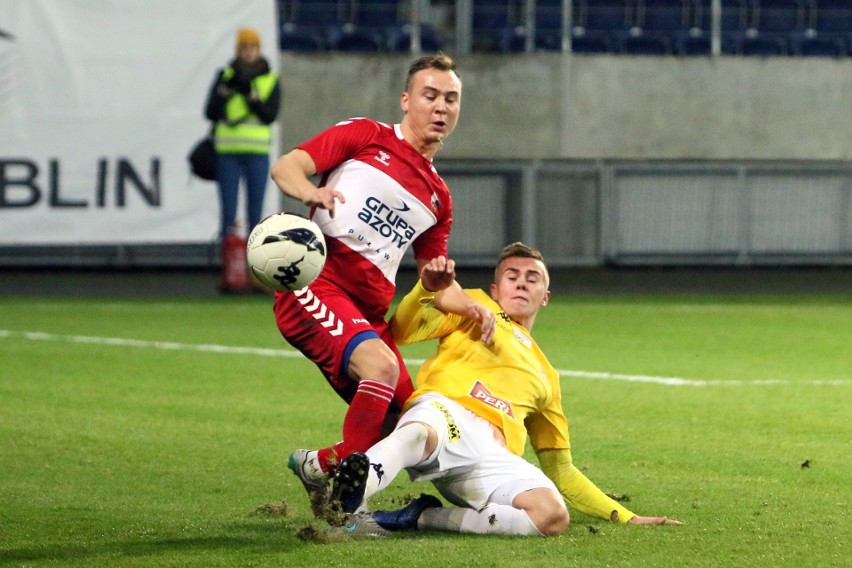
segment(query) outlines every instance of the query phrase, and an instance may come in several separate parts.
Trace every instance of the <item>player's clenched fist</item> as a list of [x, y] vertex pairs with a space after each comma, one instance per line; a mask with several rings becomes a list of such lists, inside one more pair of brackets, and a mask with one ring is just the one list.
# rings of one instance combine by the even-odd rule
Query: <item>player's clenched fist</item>
[[448, 288], [455, 280], [455, 262], [443, 256], [439, 256], [427, 262], [423, 267], [420, 275], [421, 283], [426, 290], [433, 292], [437, 292]]

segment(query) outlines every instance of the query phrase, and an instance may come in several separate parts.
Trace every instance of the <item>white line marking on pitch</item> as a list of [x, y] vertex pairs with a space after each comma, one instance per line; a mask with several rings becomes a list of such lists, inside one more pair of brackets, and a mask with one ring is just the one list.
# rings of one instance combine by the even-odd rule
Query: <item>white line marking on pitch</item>
[[[155, 341], [120, 338], [54, 334], [41, 332], [35, 332], [0, 330], [0, 339], [20, 337], [31, 341], [48, 341], [72, 343], [158, 349], [164, 350], [206, 352], [226, 354], [239, 354], [269, 357], [302, 358], [301, 352], [290, 349], [244, 347], [210, 344], [190, 344], [174, 342]], [[767, 380], [707, 380], [654, 376], [558, 369], [560, 376], [579, 378], [657, 384], [669, 386], [691, 386], [766, 385], [805, 384], [820, 385], [841, 385], [848, 384], [848, 380], [817, 380], [813, 381]], [[419, 366], [424, 363], [424, 359], [405, 358], [406, 365]]]

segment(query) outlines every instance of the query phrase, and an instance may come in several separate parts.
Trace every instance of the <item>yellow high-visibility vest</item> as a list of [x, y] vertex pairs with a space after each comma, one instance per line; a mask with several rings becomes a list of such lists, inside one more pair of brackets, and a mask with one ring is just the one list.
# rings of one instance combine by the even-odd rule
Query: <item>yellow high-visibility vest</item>
[[[228, 100], [225, 107], [225, 119], [217, 124], [215, 130], [215, 147], [217, 152], [226, 153], [238, 153], [269, 154], [271, 143], [271, 126], [262, 122], [251, 110], [245, 96], [238, 92]], [[258, 76], [251, 81], [252, 85], [261, 100], [266, 101], [272, 92], [278, 80], [278, 76], [274, 71]], [[227, 80], [235, 74], [233, 68], [229, 67], [224, 70], [223, 79]]]

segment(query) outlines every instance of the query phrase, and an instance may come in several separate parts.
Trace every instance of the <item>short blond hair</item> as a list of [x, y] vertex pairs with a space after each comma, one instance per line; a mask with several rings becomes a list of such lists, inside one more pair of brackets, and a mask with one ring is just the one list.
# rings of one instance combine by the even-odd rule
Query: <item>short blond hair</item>
[[531, 258], [541, 262], [544, 268], [545, 285], [549, 288], [549, 273], [542, 253], [538, 250], [518, 241], [505, 246], [499, 253], [497, 265], [495, 269], [495, 282], [501, 264], [505, 259], [518, 257], [525, 258]]
[[457, 77], [456, 64], [452, 58], [445, 54], [440, 53], [435, 55], [426, 55], [415, 60], [410, 64], [406, 78], [405, 89], [405, 93], [410, 91], [414, 75], [420, 71], [427, 69], [436, 69], [440, 71], [451, 71], [455, 73]]

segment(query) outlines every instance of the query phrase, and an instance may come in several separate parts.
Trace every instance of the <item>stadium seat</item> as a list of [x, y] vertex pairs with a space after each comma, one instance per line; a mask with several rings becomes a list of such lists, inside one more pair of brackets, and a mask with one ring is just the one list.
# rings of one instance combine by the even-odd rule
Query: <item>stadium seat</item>
[[[410, 24], [403, 24], [394, 28], [389, 35], [388, 46], [391, 51], [402, 52], [408, 52], [411, 50], [412, 28]], [[434, 28], [427, 24], [420, 24], [420, 36], [421, 52], [432, 53], [441, 51], [441, 42]]]
[[[721, 0], [721, 16], [720, 25], [722, 33], [743, 33], [748, 29], [753, 27], [753, 15], [745, 0]], [[710, 33], [712, 23], [711, 0], [694, 0], [693, 9], [693, 26], [706, 33]]]
[[281, 35], [279, 39], [280, 49], [287, 51], [313, 51], [324, 50], [327, 46], [328, 29], [343, 25], [349, 17], [349, 7], [352, 0], [291, 0], [280, 4], [279, 16], [281, 21]]
[[[504, 30], [501, 36], [499, 44], [500, 51], [507, 53], [520, 53], [526, 51], [527, 31], [524, 26], [514, 26]], [[549, 30], [540, 31], [536, 28], [536, 35], [533, 42], [535, 51], [561, 51], [562, 43], [561, 31]]]
[[522, 26], [506, 27], [501, 34], [499, 42], [499, 50], [505, 53], [520, 53], [525, 51], [526, 47], [526, 29]]
[[382, 51], [383, 38], [373, 33], [359, 28], [353, 24], [348, 23], [340, 26], [331, 26], [328, 31], [328, 38], [327, 43], [330, 50], [337, 51], [357, 53], [372, 53]]
[[479, 29], [502, 30], [508, 26], [520, 23], [520, 12], [522, 4], [519, 0], [472, 0], [472, 13], [473, 27]]
[[[562, 35], [562, 0], [538, 0], [536, 4], [535, 18], [536, 30], [535, 44], [537, 49], [545, 51], [561, 51]], [[580, 13], [577, 0], [572, 0], [572, 25], [576, 23]]]
[[[721, 32], [721, 53], [726, 54], [741, 54], [743, 39], [749, 34], [754, 34], [754, 12], [746, 0], [721, 0], [720, 28]], [[707, 41], [710, 42], [712, 22], [712, 15], [711, 0], [694, 0], [693, 11], [693, 23], [695, 31], [707, 36]]]
[[341, 24], [349, 20], [349, 2], [344, 2], [340, 0], [291, 0], [288, 10], [283, 11], [284, 23], [291, 23], [304, 28], [309, 27], [320, 28], [332, 25]]
[[635, 28], [626, 33], [617, 36], [617, 51], [622, 54], [639, 55], [667, 55], [672, 53], [671, 44], [670, 39], [664, 36], [644, 34], [639, 28]]
[[752, 32], [742, 36], [735, 41], [735, 52], [745, 56], [758, 56], [765, 57], [785, 55], [788, 53], [786, 43], [782, 38], [763, 35]]
[[691, 27], [689, 5], [685, 0], [638, 0], [636, 24], [645, 32], [685, 32]]
[[401, 23], [399, 11], [400, 6], [400, 2], [388, 0], [354, 0], [352, 12], [352, 22], [362, 28], [390, 29], [397, 26]]
[[842, 41], [835, 37], [823, 37], [813, 30], [809, 30], [801, 34], [796, 35], [791, 39], [792, 53], [799, 56], [828, 57], [839, 57], [846, 54]]
[[782, 34], [787, 34], [805, 29], [805, 6], [802, 0], [753, 0], [752, 8], [754, 12], [754, 27], [763, 34], [769, 33]]
[[515, 26], [522, 24], [520, 16], [523, 0], [472, 0], [472, 15], [471, 30], [473, 49], [477, 51], [494, 51], [500, 48], [501, 43], [506, 32]]
[[710, 55], [712, 47], [710, 35], [696, 28], [688, 32], [678, 34], [676, 38], [674, 50], [676, 54], [686, 56], [699, 56]]
[[323, 45], [322, 40], [314, 33], [298, 29], [292, 24], [285, 24], [282, 28], [279, 39], [279, 46], [282, 51], [311, 52], [323, 50]]
[[581, 20], [578, 24], [591, 31], [624, 31], [636, 25], [636, 14], [635, 5], [627, 0], [581, 0], [580, 7]]
[[573, 53], [582, 54], [603, 54], [613, 52], [612, 42], [607, 34], [596, 32], [588, 32], [581, 28], [575, 28], [571, 37], [571, 47]]
[[821, 34], [825, 33], [848, 34], [852, 32], [852, 1], [848, 0], [812, 0], [813, 4], [811, 10], [812, 12], [807, 25]]
[[688, 32], [691, 26], [689, 5], [687, 0], [636, 0], [634, 25], [627, 33], [619, 35], [619, 51], [626, 53], [649, 55], [663, 55], [672, 53], [678, 37]]

